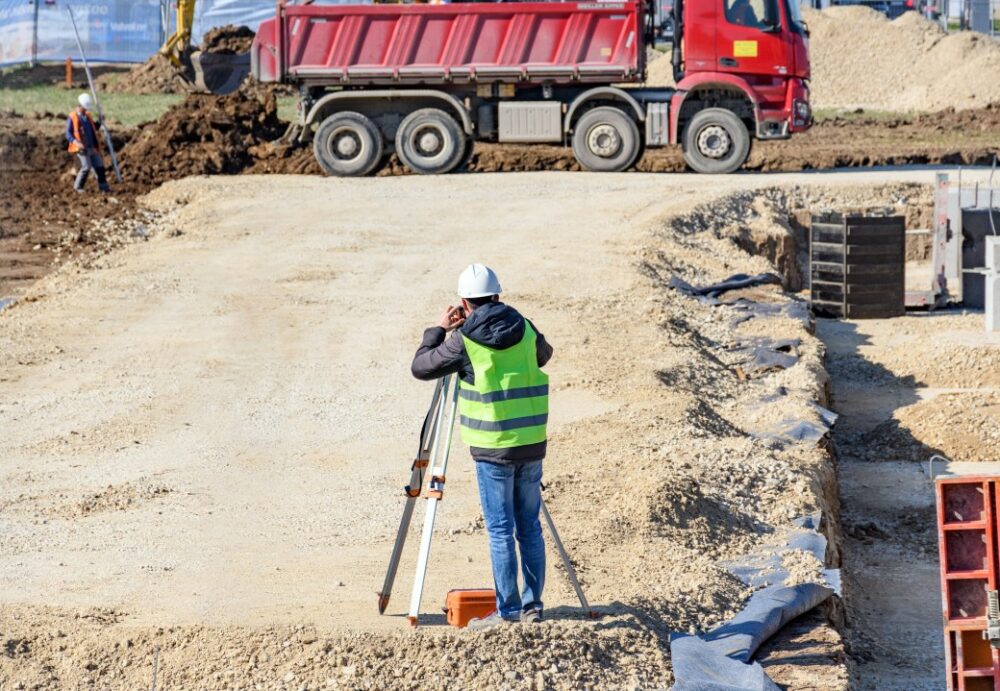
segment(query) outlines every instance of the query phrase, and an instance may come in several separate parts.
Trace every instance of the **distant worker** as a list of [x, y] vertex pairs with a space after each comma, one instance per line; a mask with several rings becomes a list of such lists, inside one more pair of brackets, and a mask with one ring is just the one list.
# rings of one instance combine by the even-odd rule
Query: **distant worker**
[[[460, 380], [459, 407], [461, 434], [476, 463], [477, 478], [484, 519], [489, 538], [497, 608], [491, 615], [469, 621], [469, 629], [483, 630], [509, 622], [540, 623], [543, 611], [542, 593], [545, 575], [545, 551], [540, 522], [542, 462], [545, 455], [548, 408], [548, 377], [539, 369], [550, 360], [553, 350], [533, 324], [508, 305], [499, 302], [501, 287], [495, 272], [481, 264], [472, 264], [461, 273], [457, 287], [462, 306], [449, 306], [442, 312], [438, 325], [427, 329], [411, 366], [413, 376], [426, 381], [457, 372]], [[520, 551], [523, 588], [518, 591], [518, 558], [515, 548], [515, 536]]]
[[95, 171], [100, 191], [107, 193], [111, 191], [106, 179], [105, 168], [101, 152], [102, 148], [97, 126], [91, 116], [92, 100], [90, 94], [82, 93], [78, 98], [78, 106], [67, 118], [66, 138], [69, 143], [68, 151], [76, 155], [80, 165], [79, 171], [75, 179], [74, 188], [77, 193], [84, 193], [84, 185], [91, 170]]

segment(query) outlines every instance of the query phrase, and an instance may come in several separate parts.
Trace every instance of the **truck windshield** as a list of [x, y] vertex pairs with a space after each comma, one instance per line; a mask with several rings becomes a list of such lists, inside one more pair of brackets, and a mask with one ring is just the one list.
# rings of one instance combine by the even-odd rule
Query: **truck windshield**
[[805, 29], [805, 24], [801, 12], [800, 4], [798, 0], [783, 0], [785, 6], [786, 12], [791, 24], [790, 28], [799, 33], [804, 33]]

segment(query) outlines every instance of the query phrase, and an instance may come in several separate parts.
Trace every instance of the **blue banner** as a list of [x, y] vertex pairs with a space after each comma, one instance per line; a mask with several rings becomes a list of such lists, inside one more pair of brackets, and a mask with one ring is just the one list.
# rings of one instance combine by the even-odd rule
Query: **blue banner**
[[78, 62], [81, 58], [67, 6], [71, 4], [87, 58], [94, 62], [144, 62], [161, 45], [161, 25], [160, 0], [145, 0], [66, 3], [62, 0], [35, 0], [40, 3], [37, 8], [31, 0], [0, 0], [0, 65], [28, 62], [32, 59], [34, 36], [33, 28], [37, 9], [37, 60], [41, 62], [64, 61], [68, 56]]
[[[37, 60], [41, 62], [62, 62], [68, 57], [81, 60], [66, 5], [72, 6], [88, 60], [95, 62], [141, 63], [147, 60], [176, 28], [176, 2], [167, 0], [75, 0], [0, 0], [0, 66], [29, 62], [32, 58], [36, 12], [38, 25], [37, 40]], [[276, 0], [202, 0], [197, 4], [193, 32], [193, 42], [197, 45], [204, 33], [213, 28], [229, 24], [247, 26], [256, 31], [262, 21], [275, 15]], [[319, 0], [316, 4], [370, 4], [371, 0]]]

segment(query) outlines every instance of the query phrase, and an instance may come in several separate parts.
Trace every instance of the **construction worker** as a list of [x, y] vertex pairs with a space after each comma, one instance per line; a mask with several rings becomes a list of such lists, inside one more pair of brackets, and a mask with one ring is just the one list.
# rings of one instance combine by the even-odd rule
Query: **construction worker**
[[[470, 620], [469, 629], [483, 630], [509, 622], [540, 623], [543, 611], [542, 595], [545, 573], [545, 551], [539, 516], [541, 497], [542, 461], [546, 452], [546, 428], [548, 408], [548, 377], [539, 369], [550, 360], [553, 350], [533, 324], [513, 308], [499, 301], [501, 287], [495, 272], [481, 264], [471, 264], [459, 276], [458, 289], [461, 305], [446, 307], [437, 325], [426, 330], [410, 370], [417, 379], [430, 380], [457, 372], [460, 379], [459, 408], [461, 435], [476, 462], [477, 479], [485, 524], [488, 534], [498, 610], [487, 617]], [[515, 537], [520, 552], [523, 587], [518, 590], [518, 557], [515, 547]]]
[[91, 116], [92, 100], [90, 94], [82, 93], [78, 98], [78, 106], [67, 118], [66, 138], [69, 143], [68, 151], [76, 155], [80, 165], [79, 171], [75, 179], [74, 188], [77, 193], [83, 193], [86, 180], [91, 170], [95, 171], [100, 191], [106, 193], [110, 192], [110, 187], [106, 179], [104, 163], [101, 153], [102, 147], [97, 126]]

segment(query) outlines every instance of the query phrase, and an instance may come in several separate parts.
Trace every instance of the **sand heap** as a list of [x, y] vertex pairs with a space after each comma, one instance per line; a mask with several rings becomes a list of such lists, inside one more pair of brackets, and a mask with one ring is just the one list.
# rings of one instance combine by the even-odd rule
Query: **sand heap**
[[[822, 11], [803, 9], [811, 33], [810, 44], [812, 101], [815, 108], [884, 110], [889, 111], [937, 111], [952, 107], [958, 110], [976, 108], [1000, 101], [1000, 45], [984, 35], [972, 32], [947, 34], [939, 25], [909, 11], [891, 22], [882, 14], [862, 6], [835, 6]], [[649, 86], [673, 86], [671, 61], [668, 53], [650, 62], [647, 82]]]
[[892, 22], [874, 10], [859, 6], [839, 6], [820, 11], [803, 10], [811, 32], [810, 47], [812, 66], [812, 101], [816, 108], [858, 108], [898, 111], [935, 111], [947, 108], [969, 109], [1000, 101], [1000, 46], [987, 36], [969, 31], [948, 35], [938, 25], [913, 12], [907, 12]]

